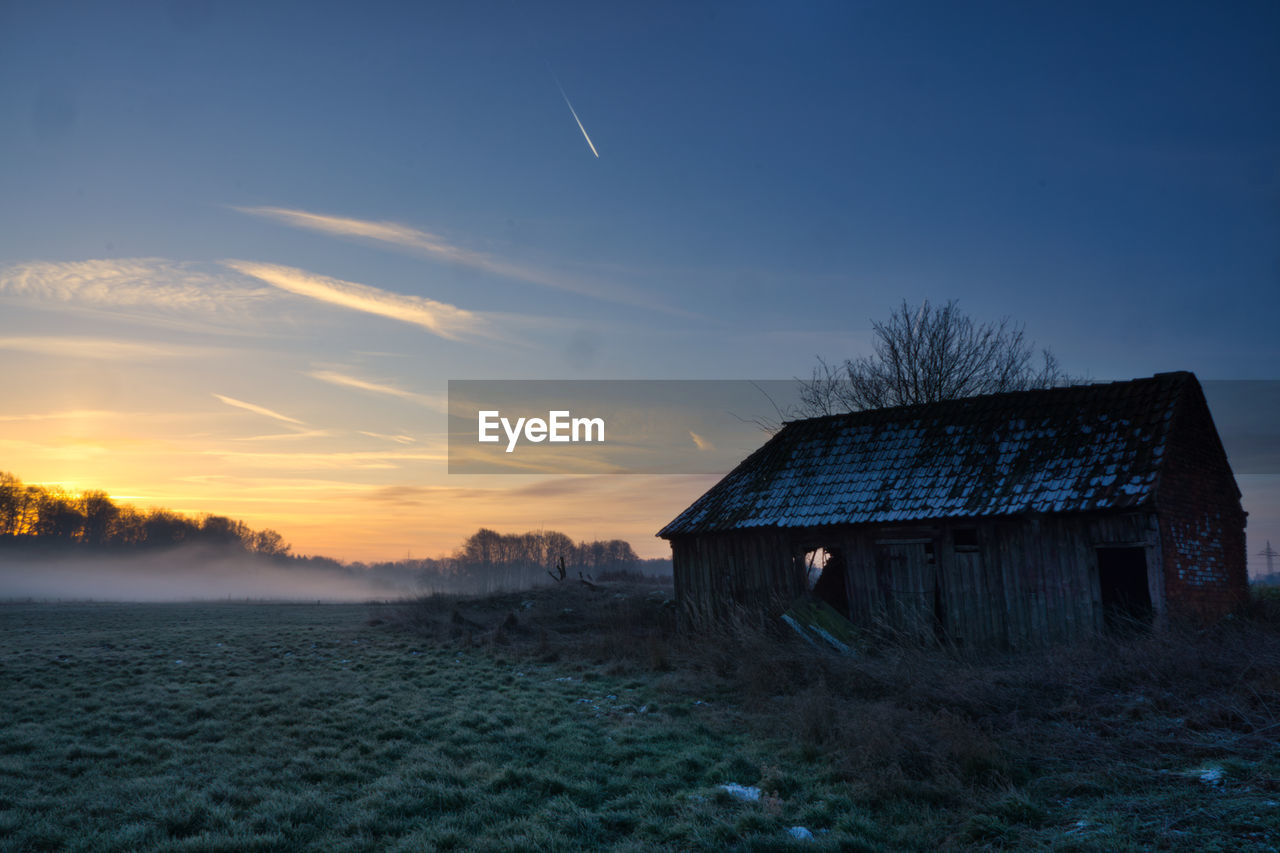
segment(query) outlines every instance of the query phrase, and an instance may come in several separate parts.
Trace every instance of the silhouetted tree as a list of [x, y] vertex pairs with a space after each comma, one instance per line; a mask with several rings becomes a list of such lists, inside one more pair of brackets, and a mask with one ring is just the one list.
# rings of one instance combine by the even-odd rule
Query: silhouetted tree
[[200, 520], [199, 540], [207, 544], [224, 546], [237, 545], [246, 545], [252, 541], [253, 533], [244, 523], [222, 516], [212, 515], [206, 515]]
[[0, 472], [0, 536], [17, 536], [24, 498], [24, 486], [16, 477], [6, 472]]
[[153, 545], [183, 544], [191, 540], [199, 529], [196, 523], [172, 511], [161, 509], [154, 509], [146, 516], [143, 526], [146, 544]]
[[1003, 318], [994, 323], [978, 323], [962, 312], [954, 300], [937, 309], [926, 301], [917, 308], [904, 301], [887, 322], [872, 322], [875, 335], [874, 354], [832, 365], [820, 359], [810, 379], [802, 383], [801, 402], [794, 414], [804, 418], [851, 411], [930, 402], [984, 394], [1054, 386], [1067, 380], [1050, 351], [1042, 349], [1037, 363], [1034, 344], [1026, 339], [1023, 328]]
[[251, 539], [251, 550], [259, 554], [274, 557], [283, 557], [289, 554], [291, 546], [283, 541], [283, 537], [276, 531], [269, 529], [265, 529], [252, 534]]
[[116, 516], [111, 526], [111, 533], [108, 541], [112, 544], [122, 546], [139, 546], [147, 543], [146, 516], [129, 504], [119, 508]]
[[34, 535], [42, 538], [67, 542], [76, 541], [83, 527], [84, 520], [75, 503], [65, 492], [59, 489], [44, 489], [39, 492], [37, 500], [37, 517], [32, 531]]
[[83, 520], [82, 541], [89, 545], [98, 546], [106, 544], [112, 534], [113, 526], [119, 517], [120, 511], [104, 491], [87, 491], [80, 496], [79, 507]]
[[458, 588], [478, 592], [520, 588], [546, 582], [549, 572], [554, 577], [563, 558], [567, 575], [598, 574], [612, 571], [635, 572], [641, 562], [628, 542], [617, 540], [574, 543], [567, 535], [553, 531], [533, 531], [522, 534], [504, 534], [485, 528], [470, 536], [454, 555], [447, 570], [453, 574]]
[[286, 556], [291, 548], [276, 531], [254, 531], [242, 522], [222, 516], [206, 515], [198, 520], [162, 508], [143, 513], [128, 505], [116, 505], [105, 491], [87, 491], [75, 497], [61, 489], [25, 484], [11, 474], [0, 471], [0, 543], [30, 542], [58, 546], [95, 547], [170, 547], [175, 545], [200, 543], [225, 549], [238, 549], [275, 557]]

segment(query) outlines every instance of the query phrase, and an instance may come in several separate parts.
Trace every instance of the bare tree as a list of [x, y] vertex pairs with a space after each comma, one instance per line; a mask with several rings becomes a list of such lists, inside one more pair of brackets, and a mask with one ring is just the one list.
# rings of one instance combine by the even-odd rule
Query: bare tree
[[802, 381], [801, 402], [793, 414], [802, 418], [875, 408], [931, 402], [990, 393], [1048, 387], [1067, 381], [1053, 354], [1043, 349], [1037, 362], [1034, 344], [1026, 339], [1023, 328], [1012, 324], [1007, 317], [993, 323], [978, 323], [960, 310], [954, 299], [937, 309], [927, 301], [915, 308], [904, 301], [887, 322], [872, 322], [875, 335], [874, 354], [833, 365], [819, 358], [810, 380]]
[[292, 546], [284, 542], [283, 537], [276, 531], [269, 529], [258, 531], [249, 531], [246, 543], [253, 552], [267, 556], [278, 557], [288, 556]]

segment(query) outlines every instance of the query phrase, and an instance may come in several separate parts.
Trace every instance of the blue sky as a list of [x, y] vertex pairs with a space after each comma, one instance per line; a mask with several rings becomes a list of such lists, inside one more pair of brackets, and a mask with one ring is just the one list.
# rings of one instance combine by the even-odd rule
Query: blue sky
[[[433, 405], [450, 378], [784, 378], [807, 374], [817, 354], [834, 360], [866, 351], [870, 324], [904, 299], [956, 300], [976, 318], [1014, 317], [1074, 375], [1109, 380], [1185, 368], [1207, 379], [1277, 379], [1280, 295], [1280, 8], [1271, 3], [1021, 3], [605, 4], [0, 3], [0, 339], [5, 342], [0, 466], [30, 481], [105, 488], [140, 503], [221, 512], [279, 528], [299, 549], [357, 557], [441, 552], [476, 526], [562, 526], [574, 535], [623, 535], [656, 554], [650, 535], [707, 486], [706, 479], [584, 480], [563, 504], [529, 507], [523, 483], [449, 479], [438, 457], [444, 418]], [[1274, 478], [1251, 475], [1241, 483], [1256, 508], [1280, 505]], [[599, 153], [594, 157], [560, 94], [558, 79]]]

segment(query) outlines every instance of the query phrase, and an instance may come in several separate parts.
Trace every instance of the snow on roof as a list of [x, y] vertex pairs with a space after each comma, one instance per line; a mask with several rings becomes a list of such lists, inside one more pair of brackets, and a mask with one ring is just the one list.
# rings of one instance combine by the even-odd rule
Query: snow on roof
[[1193, 374], [1182, 372], [1129, 381], [1006, 393], [788, 422], [778, 433], [657, 534], [666, 537], [758, 527], [796, 527], [1134, 508], [1152, 501], [1175, 406], [1189, 385], [1198, 385]]

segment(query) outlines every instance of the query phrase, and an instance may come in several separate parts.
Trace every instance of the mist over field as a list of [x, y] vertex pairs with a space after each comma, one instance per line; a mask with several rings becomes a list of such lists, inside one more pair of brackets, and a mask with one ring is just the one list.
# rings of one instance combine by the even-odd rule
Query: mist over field
[[79, 600], [131, 602], [161, 602], [238, 599], [258, 599], [304, 601], [362, 601], [399, 596], [415, 590], [380, 579], [355, 575], [337, 568], [292, 566], [247, 554], [228, 554], [202, 547], [185, 547], [155, 553], [92, 557], [77, 556], [7, 555], [0, 561], [0, 599]]

